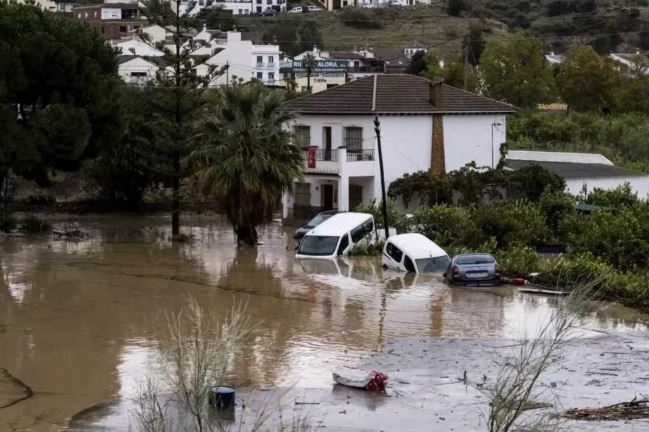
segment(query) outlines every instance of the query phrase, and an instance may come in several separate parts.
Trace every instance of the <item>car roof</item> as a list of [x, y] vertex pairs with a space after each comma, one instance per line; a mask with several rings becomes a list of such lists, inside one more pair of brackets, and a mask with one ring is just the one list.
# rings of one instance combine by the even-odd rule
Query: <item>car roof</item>
[[435, 243], [423, 235], [418, 233], [408, 233], [391, 236], [387, 240], [415, 259], [421, 259], [435, 257], [446, 256], [447, 254], [444, 250]]
[[305, 235], [324, 236], [340, 236], [350, 231], [356, 227], [373, 218], [372, 215], [367, 213], [343, 212], [332, 216], [310, 231]]

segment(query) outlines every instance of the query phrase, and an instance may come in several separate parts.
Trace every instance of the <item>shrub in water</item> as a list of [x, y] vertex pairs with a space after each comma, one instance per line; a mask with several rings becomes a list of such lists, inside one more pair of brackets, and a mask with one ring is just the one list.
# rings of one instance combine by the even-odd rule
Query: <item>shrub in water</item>
[[483, 242], [493, 237], [497, 240], [499, 246], [506, 248], [514, 244], [532, 246], [536, 245], [544, 241], [548, 236], [548, 231], [545, 220], [538, 207], [529, 201], [522, 200], [520, 201], [486, 205], [475, 208], [472, 214], [472, 219], [477, 228], [481, 231]]
[[428, 208], [421, 208], [416, 211], [414, 215], [414, 223], [417, 232], [421, 233], [439, 245], [444, 246], [461, 246], [467, 244], [471, 244], [471, 240], [477, 239], [477, 231], [467, 212], [462, 208], [443, 205], [439, 205]]
[[28, 216], [21, 222], [20, 229], [23, 232], [29, 234], [41, 234], [48, 233], [51, 229], [51, 224], [35, 216]]

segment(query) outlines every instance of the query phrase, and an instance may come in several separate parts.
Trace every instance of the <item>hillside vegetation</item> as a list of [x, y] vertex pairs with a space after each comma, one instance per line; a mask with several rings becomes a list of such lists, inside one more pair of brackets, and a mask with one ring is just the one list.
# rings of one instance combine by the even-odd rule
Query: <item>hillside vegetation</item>
[[[561, 52], [574, 43], [588, 43], [601, 53], [649, 48], [649, 0], [449, 0], [429, 6], [419, 4], [412, 7], [394, 7], [378, 9], [349, 10], [304, 14], [284, 14], [274, 17], [247, 17], [240, 19], [240, 24], [261, 39], [269, 42], [275, 39], [287, 52], [296, 51], [289, 46], [298, 43], [303, 47], [317, 44], [331, 50], [343, 50], [370, 47], [377, 49], [400, 48], [415, 40], [430, 46], [439, 57], [446, 58], [456, 55], [460, 51], [463, 36], [467, 33], [469, 26], [479, 26], [487, 40], [498, 36], [509, 30], [523, 29], [540, 36], [546, 41], [548, 48]], [[305, 24], [309, 27], [300, 35], [295, 35], [296, 30]]]

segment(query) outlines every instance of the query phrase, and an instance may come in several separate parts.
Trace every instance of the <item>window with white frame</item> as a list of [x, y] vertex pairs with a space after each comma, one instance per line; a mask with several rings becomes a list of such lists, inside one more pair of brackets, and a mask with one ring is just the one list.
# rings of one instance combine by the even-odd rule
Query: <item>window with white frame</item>
[[293, 129], [295, 140], [296, 145], [301, 148], [308, 148], [310, 145], [310, 126], [302, 125], [296, 125]]
[[362, 149], [363, 137], [363, 131], [362, 127], [353, 126], [349, 126], [344, 128], [343, 133], [343, 142], [347, 149], [347, 153], [360, 153]]

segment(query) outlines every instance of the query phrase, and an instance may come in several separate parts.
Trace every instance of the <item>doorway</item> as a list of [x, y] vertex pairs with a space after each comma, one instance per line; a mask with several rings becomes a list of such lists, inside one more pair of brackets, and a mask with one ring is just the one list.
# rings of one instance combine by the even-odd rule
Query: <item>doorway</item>
[[363, 200], [363, 189], [362, 185], [350, 184], [349, 187], [349, 207], [351, 211], [355, 211], [357, 207], [361, 205]]
[[325, 184], [321, 185], [322, 197], [322, 206], [323, 210], [332, 210], [333, 208], [333, 185], [323, 185]]
[[323, 133], [324, 155], [324, 161], [332, 161], [332, 128], [327, 126], [323, 128]]

